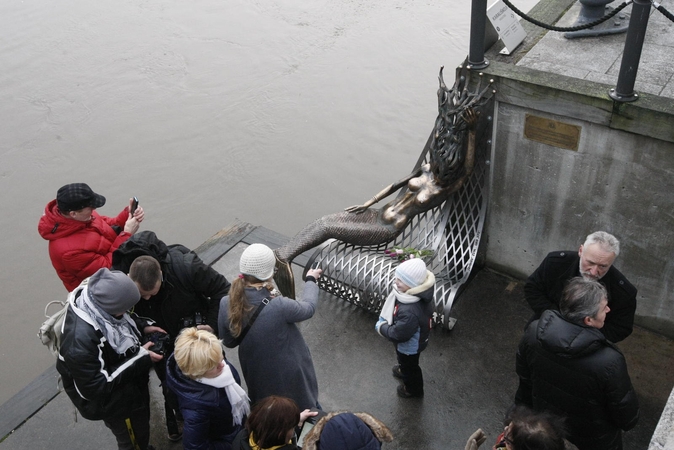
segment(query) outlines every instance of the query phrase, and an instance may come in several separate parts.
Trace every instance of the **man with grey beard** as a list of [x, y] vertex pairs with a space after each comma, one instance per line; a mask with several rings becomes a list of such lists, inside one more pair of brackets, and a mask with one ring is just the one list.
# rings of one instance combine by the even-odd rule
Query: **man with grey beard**
[[608, 305], [611, 311], [607, 316], [605, 325], [601, 330], [606, 338], [615, 343], [623, 340], [632, 333], [636, 303], [636, 289], [613, 264], [620, 251], [619, 241], [612, 235], [603, 231], [598, 231], [589, 235], [577, 251], [558, 251], [549, 253], [537, 269], [528, 278], [524, 288], [525, 298], [535, 313], [530, 322], [539, 318], [543, 311], [550, 309], [559, 311], [559, 303], [564, 288], [570, 279], [579, 276], [587, 280], [597, 281], [605, 287], [608, 293]]

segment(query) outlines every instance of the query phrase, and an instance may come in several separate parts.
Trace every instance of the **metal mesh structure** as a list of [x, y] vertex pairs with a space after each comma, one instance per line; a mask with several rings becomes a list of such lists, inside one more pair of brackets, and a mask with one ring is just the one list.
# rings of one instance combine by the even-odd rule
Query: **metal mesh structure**
[[[429, 269], [436, 275], [435, 296], [435, 309], [437, 322], [441, 322], [446, 328], [452, 328], [454, 321], [449, 316], [452, 305], [462, 286], [468, 279], [476, 258], [486, 214], [488, 166], [486, 158], [491, 146], [491, 117], [487, 117], [478, 128], [480, 138], [476, 148], [475, 167], [471, 176], [461, 189], [456, 192], [441, 205], [415, 217], [395, 240], [381, 245], [367, 247], [354, 245], [332, 239], [319, 246], [305, 267], [305, 272], [317, 263], [324, 271], [318, 282], [320, 288], [338, 297], [374, 313], [379, 312], [390, 291], [398, 261], [383, 252], [394, 246], [433, 250], [433, 255], [424, 259]], [[417, 168], [428, 160], [428, 142], [417, 163]], [[404, 190], [398, 195], [404, 195]]]

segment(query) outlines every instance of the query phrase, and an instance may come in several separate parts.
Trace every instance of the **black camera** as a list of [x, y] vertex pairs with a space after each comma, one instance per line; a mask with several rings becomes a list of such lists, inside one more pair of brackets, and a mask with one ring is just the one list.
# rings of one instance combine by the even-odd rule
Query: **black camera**
[[191, 316], [181, 318], [182, 328], [195, 327], [199, 325], [203, 325], [207, 324], [205, 316], [203, 316], [201, 312], [196, 312]]
[[166, 350], [170, 347], [171, 343], [171, 335], [157, 331], [146, 335], [146, 342], [152, 342], [153, 344], [148, 350], [158, 354], [164, 355]]

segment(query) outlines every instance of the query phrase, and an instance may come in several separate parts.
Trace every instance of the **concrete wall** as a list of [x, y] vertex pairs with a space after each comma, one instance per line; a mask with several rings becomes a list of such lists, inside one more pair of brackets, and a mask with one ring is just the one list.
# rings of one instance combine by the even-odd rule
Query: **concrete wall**
[[[494, 140], [491, 169], [491, 196], [487, 227], [487, 265], [519, 277], [527, 277], [550, 251], [563, 249], [576, 250], [591, 231], [605, 230], [614, 234], [621, 242], [621, 253], [615, 264], [638, 289], [637, 324], [674, 338], [674, 119], [671, 102], [658, 97], [645, 95], [636, 103], [615, 105], [606, 94], [610, 86], [554, 75], [494, 62], [485, 71], [496, 79], [497, 98]], [[581, 127], [578, 151], [572, 151], [524, 138], [524, 121], [527, 113]]]

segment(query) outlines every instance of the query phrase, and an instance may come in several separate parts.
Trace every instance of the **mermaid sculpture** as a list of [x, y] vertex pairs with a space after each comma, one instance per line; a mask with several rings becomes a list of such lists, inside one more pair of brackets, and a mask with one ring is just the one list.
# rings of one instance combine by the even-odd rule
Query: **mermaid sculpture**
[[[429, 210], [441, 204], [453, 193], [460, 189], [472, 174], [475, 161], [477, 108], [486, 103], [494, 92], [490, 87], [492, 80], [482, 89], [482, 73], [474, 90], [468, 90], [472, 73], [462, 66], [458, 66], [454, 86], [448, 90], [443, 78], [443, 68], [439, 69], [438, 114], [429, 148], [431, 162], [422, 165], [404, 178], [388, 186], [362, 205], [348, 207], [342, 212], [324, 216], [308, 225], [286, 244], [275, 250], [278, 270], [274, 278], [281, 292], [288, 297], [294, 298], [294, 279], [289, 265], [296, 256], [332, 238], [356, 245], [370, 246], [392, 241], [402, 232], [414, 216]], [[404, 195], [398, 196], [378, 210], [370, 207], [405, 186], [408, 188]]]

